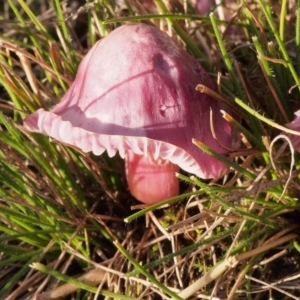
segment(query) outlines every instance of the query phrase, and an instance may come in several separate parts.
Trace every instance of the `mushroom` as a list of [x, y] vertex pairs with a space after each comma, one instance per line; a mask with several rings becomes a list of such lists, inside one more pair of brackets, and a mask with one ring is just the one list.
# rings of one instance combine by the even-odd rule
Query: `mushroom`
[[201, 15], [207, 15], [212, 9], [216, 4], [215, 5], [215, 0], [197, 0], [196, 3], [196, 8], [197, 12]]
[[[24, 120], [24, 127], [28, 130], [45, 134], [60, 142], [74, 146], [85, 152], [92, 152], [96, 155], [100, 155], [106, 150], [111, 158], [119, 151], [120, 156], [125, 159], [125, 168], [128, 185], [132, 195], [143, 203], [151, 204], [179, 194], [179, 182], [175, 175], [179, 168], [202, 178], [217, 178], [226, 167], [223, 163], [199, 150], [191, 141], [195, 137], [219, 153], [226, 154], [231, 144], [231, 127], [222, 117], [220, 111], [229, 108], [206, 94], [195, 91], [196, 84], [202, 84], [214, 90], [214, 83], [198, 62], [185, 51], [169, 36], [155, 27], [140, 23], [123, 25], [95, 44], [80, 63], [75, 80], [59, 104], [50, 111], [39, 109]], [[212, 136], [212, 130], [216, 137]]]

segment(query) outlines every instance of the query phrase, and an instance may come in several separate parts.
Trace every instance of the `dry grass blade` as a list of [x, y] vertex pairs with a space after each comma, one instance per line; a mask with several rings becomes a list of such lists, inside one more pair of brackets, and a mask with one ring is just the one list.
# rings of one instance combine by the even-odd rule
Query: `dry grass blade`
[[[202, 11], [204, 1], [135, 1], [91, 1], [82, 5], [80, 1], [53, 1], [8, 0], [0, 4], [0, 256], [0, 298], [9, 300], [18, 299], [122, 299], [126, 300], [143, 299], [197, 298], [214, 300], [227, 299], [298, 299], [300, 294], [299, 205], [300, 183], [300, 162], [296, 140], [300, 134], [297, 126], [287, 127], [300, 105], [299, 77], [294, 70], [299, 70], [300, 40], [300, 1], [268, 1], [254, 0], [232, 1], [206, 1], [209, 5], [206, 12]], [[182, 194], [153, 208], [140, 204], [129, 194], [125, 176], [123, 160], [118, 156], [111, 158], [105, 153], [99, 157], [34, 133], [30, 133], [21, 125], [25, 115], [38, 109], [50, 110], [61, 99], [73, 80], [80, 61], [92, 45], [126, 22], [145, 22], [167, 33], [182, 47], [196, 57], [217, 86], [216, 90], [209, 88], [200, 78], [197, 86], [189, 88], [191, 93], [201, 97], [205, 94], [230, 107], [221, 120], [230, 123], [237, 136], [230, 147], [221, 147], [229, 152], [228, 156], [217, 154], [200, 140], [193, 140], [201, 149], [230, 166], [219, 178], [203, 180], [180, 171], [176, 176], [181, 180], [180, 187]], [[203, 132], [209, 131], [216, 140], [221, 140], [214, 113], [210, 113], [210, 124], [203, 124], [201, 116], [192, 120]], [[189, 76], [180, 79], [184, 87], [189, 81]], [[104, 75], [99, 69], [99, 83]], [[124, 104], [131, 100], [124, 95]]]
[[[79, 289], [78, 287], [70, 284], [65, 284], [51, 291], [46, 292], [41, 294], [36, 297], [36, 300], [44, 300], [61, 299], [61, 298], [69, 295], [75, 292]], [[80, 282], [86, 283], [90, 285], [98, 285], [104, 280], [105, 276], [105, 271], [101, 269], [94, 269], [90, 271], [89, 271], [85, 274], [77, 278]]]

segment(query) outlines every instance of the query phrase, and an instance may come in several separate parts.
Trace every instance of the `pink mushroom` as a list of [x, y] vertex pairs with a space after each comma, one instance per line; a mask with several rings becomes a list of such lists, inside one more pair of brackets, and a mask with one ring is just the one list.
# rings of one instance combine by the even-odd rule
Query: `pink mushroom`
[[[24, 127], [31, 131], [43, 133], [61, 142], [75, 146], [85, 152], [92, 152], [96, 155], [100, 155], [106, 150], [110, 158], [119, 151], [120, 156], [125, 159], [126, 173], [129, 189], [135, 198], [147, 204], [158, 202], [178, 194], [179, 184], [175, 174], [179, 168], [203, 178], [217, 178], [226, 167], [223, 163], [199, 150], [192, 142], [193, 137], [200, 140], [219, 153], [228, 152], [223, 146], [231, 148], [231, 130], [229, 124], [222, 118], [220, 110], [228, 108], [206, 94], [201, 94], [194, 89], [198, 83], [214, 89], [212, 81], [196, 60], [181, 48], [166, 34], [155, 27], [141, 23], [121, 26], [96, 43], [81, 62], [75, 80], [61, 102], [50, 111], [40, 109], [24, 120]], [[213, 121], [213, 128], [218, 140], [212, 137], [210, 122], [210, 110]]]
[[215, 5], [215, 1], [213, 0], [197, 0], [196, 2], [196, 6], [197, 12], [201, 15], [207, 15]]

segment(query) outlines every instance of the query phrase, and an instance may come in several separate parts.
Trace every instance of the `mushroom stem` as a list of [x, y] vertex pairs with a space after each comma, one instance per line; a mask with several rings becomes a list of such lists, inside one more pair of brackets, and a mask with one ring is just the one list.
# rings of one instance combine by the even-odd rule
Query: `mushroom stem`
[[169, 161], [158, 158], [156, 161], [150, 153], [148, 156], [138, 155], [128, 150], [125, 160], [126, 164], [125, 166], [127, 181], [131, 194], [138, 200], [146, 204], [153, 204], [175, 196], [179, 194], [179, 183], [178, 179], [174, 174], [179, 171], [179, 167]]

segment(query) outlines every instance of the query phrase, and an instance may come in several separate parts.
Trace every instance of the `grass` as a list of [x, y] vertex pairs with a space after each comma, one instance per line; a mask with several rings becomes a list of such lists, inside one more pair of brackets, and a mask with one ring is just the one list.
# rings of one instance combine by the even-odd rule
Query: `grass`
[[[155, 11], [151, 13], [129, 1], [122, 11], [114, 1], [77, 2], [8, 0], [0, 8], [0, 268], [0, 299], [186, 299], [192, 297], [207, 299], [300, 299], [299, 194], [299, 156], [281, 135], [294, 133], [284, 125], [292, 120], [294, 111], [300, 108], [300, 2], [276, 1], [227, 1], [211, 8], [211, 14], [199, 16], [192, 4], [167, 7], [161, 0], [155, 0]], [[193, 176], [177, 174], [183, 184], [182, 195], [144, 209], [130, 208], [137, 203], [127, 191], [122, 159], [93, 156], [54, 142], [45, 136], [26, 132], [21, 124], [24, 117], [41, 107], [48, 109], [59, 102], [74, 78], [80, 60], [98, 39], [107, 35], [115, 28], [128, 21], [149, 22], [172, 33], [202, 64], [219, 85], [219, 93], [199, 88], [199, 92], [213, 93], [216, 98], [230, 103], [235, 112], [233, 116], [223, 115], [243, 138], [227, 158], [214, 152], [200, 141], [193, 141], [200, 149], [222, 160], [231, 167], [219, 180], [201, 180]]]

